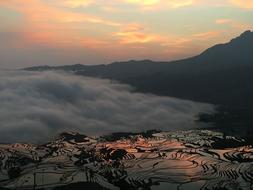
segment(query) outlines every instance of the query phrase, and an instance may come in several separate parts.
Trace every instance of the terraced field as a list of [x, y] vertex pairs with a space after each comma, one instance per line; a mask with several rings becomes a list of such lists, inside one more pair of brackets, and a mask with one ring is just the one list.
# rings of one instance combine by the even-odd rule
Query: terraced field
[[193, 130], [188, 131], [149, 133], [122, 135], [92, 138], [76, 133], [64, 133], [54, 140], [45, 144], [40, 145], [24, 144], [4, 144], [0, 145], [0, 165], [1, 169], [0, 178], [0, 187], [8, 189], [118, 189], [142, 189], [146, 190], [150, 189], [155, 190], [162, 189], [181, 189], [226, 190], [248, 190], [253, 189], [253, 149], [245, 140], [230, 136], [226, 136], [222, 133], [205, 130]]

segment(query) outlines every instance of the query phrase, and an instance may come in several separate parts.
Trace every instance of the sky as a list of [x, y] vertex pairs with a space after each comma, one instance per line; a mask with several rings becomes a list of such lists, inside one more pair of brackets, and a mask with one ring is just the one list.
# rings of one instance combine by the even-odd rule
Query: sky
[[84, 64], [106, 64], [114, 61], [150, 59], [160, 61], [167, 61], [189, 57], [200, 53], [207, 48], [218, 43], [224, 43], [237, 36], [245, 30], [251, 30], [253, 27], [253, 0], [24, 0], [0, 0], [0, 68], [19, 68], [37, 65], [56, 65], [75, 64], [79, 63]]

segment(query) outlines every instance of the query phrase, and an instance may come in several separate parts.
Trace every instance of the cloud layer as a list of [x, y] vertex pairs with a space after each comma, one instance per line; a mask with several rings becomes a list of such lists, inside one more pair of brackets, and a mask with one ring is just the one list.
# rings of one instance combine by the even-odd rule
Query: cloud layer
[[208, 112], [213, 111], [213, 106], [209, 105], [180, 100], [173, 98], [161, 97], [130, 92], [132, 87], [105, 80], [75, 76], [64, 73], [56, 73], [50, 72], [38, 73], [18, 71], [0, 71], [0, 136], [1, 142], [22, 142], [26, 141], [33, 142], [39, 142], [50, 138], [64, 131], [77, 131], [89, 135], [99, 135], [113, 132], [132, 131], [141, 131], [155, 128], [164, 130], [185, 129], [196, 127], [195, 116], [200, 112]]

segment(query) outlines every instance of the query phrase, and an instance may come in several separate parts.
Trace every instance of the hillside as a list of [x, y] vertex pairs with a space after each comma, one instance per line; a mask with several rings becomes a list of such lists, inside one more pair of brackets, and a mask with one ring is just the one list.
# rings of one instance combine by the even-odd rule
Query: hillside
[[148, 60], [121, 62], [117, 62], [107, 65], [94, 65], [96, 66], [79, 65], [52, 67], [47, 66], [26, 68], [26, 70], [32, 71], [53, 70], [62, 70], [75, 72], [76, 74], [110, 79], [129, 84], [135, 87], [137, 91], [152, 93], [165, 96], [170, 96], [202, 102], [210, 103], [238, 108], [250, 108], [253, 104], [253, 87], [250, 82], [253, 81], [253, 32], [247, 31], [225, 44], [218, 44], [206, 50], [198, 56], [192, 57], [187, 59], [169, 62], [156, 62]]

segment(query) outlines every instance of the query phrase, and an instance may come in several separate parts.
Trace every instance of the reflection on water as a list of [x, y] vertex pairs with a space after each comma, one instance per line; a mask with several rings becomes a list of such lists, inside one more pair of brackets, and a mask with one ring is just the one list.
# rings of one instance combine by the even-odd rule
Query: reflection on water
[[0, 178], [1, 180], [0, 186], [12, 189], [22, 188], [25, 189], [80, 189], [84, 188], [103, 189], [150, 189], [154, 190], [167, 189], [202, 189], [206, 190], [211, 189], [240, 189], [244, 190], [252, 189], [253, 177], [253, 149], [245, 140], [225, 135], [221, 133], [207, 130], [196, 130], [192, 131], [187, 131], [133, 134], [122, 134], [122, 138], [118, 135], [112, 135], [109, 137], [91, 138], [75, 133], [63, 133], [56, 140], [43, 145], [19, 144], [8, 145], [4, 144], [0, 146], [1, 172]]

